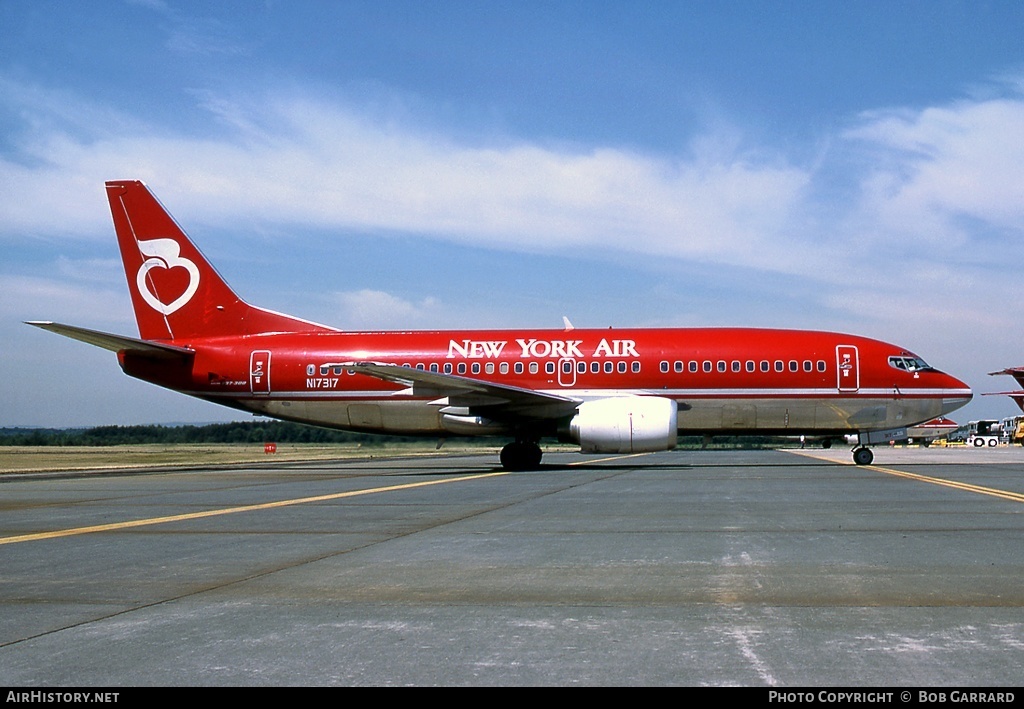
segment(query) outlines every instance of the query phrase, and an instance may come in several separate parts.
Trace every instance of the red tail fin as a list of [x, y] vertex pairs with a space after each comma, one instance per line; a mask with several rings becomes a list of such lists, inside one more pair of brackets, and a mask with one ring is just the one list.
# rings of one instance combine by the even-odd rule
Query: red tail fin
[[109, 181], [106, 185], [112, 216], [140, 334], [143, 339], [176, 341], [199, 337], [248, 335], [268, 332], [327, 331], [331, 329], [308, 322], [250, 306], [236, 295], [144, 184], [138, 181]]

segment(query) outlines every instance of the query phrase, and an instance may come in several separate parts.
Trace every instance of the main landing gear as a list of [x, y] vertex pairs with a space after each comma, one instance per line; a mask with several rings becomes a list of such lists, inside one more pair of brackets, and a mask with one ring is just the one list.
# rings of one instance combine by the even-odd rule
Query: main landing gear
[[873, 460], [873, 453], [870, 448], [864, 447], [858, 447], [853, 450], [853, 459], [856, 465], [870, 465]]
[[542, 456], [542, 450], [536, 442], [525, 440], [518, 440], [504, 446], [500, 453], [500, 462], [505, 470], [516, 471], [534, 470], [539, 467]]

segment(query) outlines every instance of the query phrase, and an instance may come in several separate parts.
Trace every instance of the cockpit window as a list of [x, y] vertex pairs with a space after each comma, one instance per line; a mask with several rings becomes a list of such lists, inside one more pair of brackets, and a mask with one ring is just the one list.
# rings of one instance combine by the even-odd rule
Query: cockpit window
[[916, 372], [933, 369], [925, 361], [915, 356], [904, 355], [902, 356], [891, 356], [888, 360], [889, 364], [895, 368], [906, 371], [912, 372]]

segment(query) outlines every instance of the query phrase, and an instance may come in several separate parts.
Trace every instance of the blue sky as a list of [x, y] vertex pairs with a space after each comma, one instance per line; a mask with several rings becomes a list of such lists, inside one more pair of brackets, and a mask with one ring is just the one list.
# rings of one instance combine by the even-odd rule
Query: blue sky
[[[986, 373], [1024, 363], [1020, 308], [1024, 191], [1024, 6], [1018, 2], [802, 2], [525, 2], [68, 2], [0, 0], [0, 362], [0, 425], [62, 426], [231, 420], [239, 414], [128, 379], [109, 354], [20, 324], [25, 319], [49, 319], [127, 334], [136, 333], [102, 186], [105, 179], [144, 179], [243, 298], [253, 303], [342, 328], [559, 327], [564, 314], [578, 327], [737, 325], [839, 330], [897, 342], [984, 392], [1011, 388], [1012, 380]], [[978, 397], [956, 420], [1017, 414], [1006, 397]]]

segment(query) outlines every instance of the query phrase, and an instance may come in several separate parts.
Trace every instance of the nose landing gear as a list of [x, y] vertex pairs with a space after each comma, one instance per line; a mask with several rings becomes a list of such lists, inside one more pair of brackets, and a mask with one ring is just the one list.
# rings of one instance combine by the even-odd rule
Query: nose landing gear
[[858, 447], [853, 450], [853, 459], [856, 465], [870, 465], [873, 460], [873, 453], [870, 448], [864, 447]]

